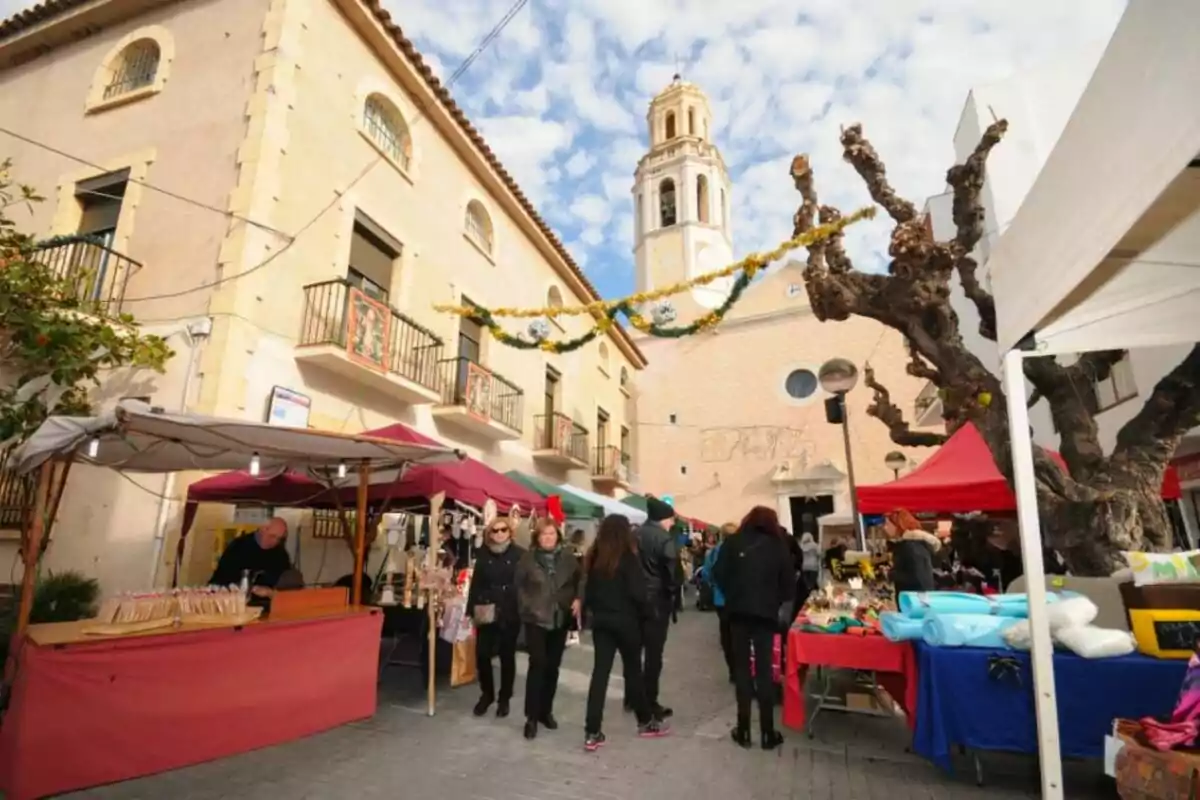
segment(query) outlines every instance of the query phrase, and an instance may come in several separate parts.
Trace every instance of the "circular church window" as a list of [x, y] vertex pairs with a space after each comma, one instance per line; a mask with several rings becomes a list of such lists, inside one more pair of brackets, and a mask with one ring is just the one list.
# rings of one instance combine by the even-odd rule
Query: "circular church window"
[[788, 374], [785, 380], [785, 390], [790, 397], [800, 400], [806, 399], [814, 394], [818, 387], [818, 378], [810, 369], [797, 369]]

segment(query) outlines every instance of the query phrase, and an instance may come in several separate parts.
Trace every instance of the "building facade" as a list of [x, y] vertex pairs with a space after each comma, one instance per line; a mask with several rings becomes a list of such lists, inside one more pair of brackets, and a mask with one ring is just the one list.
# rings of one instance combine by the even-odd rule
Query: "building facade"
[[[847, 458], [841, 426], [828, 424], [816, 372], [831, 357], [849, 358], [861, 369], [869, 363], [898, 403], [913, 403], [922, 384], [904, 372], [907, 359], [904, 341], [897, 333], [863, 317], [823, 324], [812, 315], [799, 264], [790, 263], [760, 276], [716, 331], [680, 339], [637, 339], [651, 362], [636, 386], [638, 468], [641, 487], [671, 496], [683, 512], [717, 523], [741, 518], [755, 504], [776, 508], [784, 525], [794, 530], [830, 513], [847, 518], [850, 508]], [[720, 153], [710, 136], [713, 124], [707, 100], [699, 88], [678, 78], [649, 103], [649, 150], [637, 166], [633, 190], [637, 287], [644, 291], [674, 285], [734, 262], [730, 217], [733, 189]], [[847, 397], [853, 465], [858, 484], [883, 483], [894, 475], [884, 464], [887, 453], [898, 450], [883, 424], [865, 415], [872, 393], [860, 383]], [[681, 321], [721, 304], [732, 281], [673, 297]], [[917, 449], [906, 452], [912, 465], [926, 458], [930, 451]]]
[[[646, 358], [620, 327], [575, 353], [561, 355], [502, 347], [472, 322], [432, 311], [433, 304], [473, 301], [490, 306], [577, 304], [597, 299], [596, 291], [387, 13], [371, 0], [55, 0], [0, 24], [0, 116], [23, 138], [4, 142], [18, 177], [48, 197], [21, 226], [38, 237], [60, 237], [63, 269], [101, 262], [113, 308], [135, 314], [148, 331], [166, 334], [177, 353], [163, 376], [111, 376], [97, 400], [138, 395], [166, 408], [355, 432], [400, 421], [503, 470], [514, 469], [610, 494], [629, 485], [632, 443], [630, 396]], [[170, 576], [184, 488], [197, 475], [133, 477], [81, 467], [73, 471], [46, 561], [50, 569], [76, 568], [99, 577], [107, 590], [139, 588]], [[311, 518], [296, 515], [307, 579], [333, 580], [349, 570], [348, 552], [337, 542], [314, 542]], [[211, 567], [214, 527], [231, 519], [230, 508], [203, 508], [192, 531], [184, 580], [203, 581]], [[0, 543], [0, 569], [8, 569], [17, 549], [13, 541]], [[562, 336], [573, 335], [580, 320], [564, 317]]]
[[[1062, 134], [1108, 42], [1099, 39], [998, 82], [977, 87], [968, 96], [954, 136], [955, 159], [959, 164], [969, 156], [989, 123], [998, 116], [1011, 123], [1004, 141], [993, 150], [981, 199], [985, 212], [985, 234], [976, 249], [981, 285], [991, 290], [989, 254], [1016, 214]], [[1190, 345], [1130, 350], [1114, 368], [1110, 377], [1083, 389], [1095, 412], [1100, 444], [1107, 453], [1114, 448], [1118, 432], [1141, 408], [1146, 396], [1160, 380], [1187, 356]], [[1195, 431], [1182, 441], [1177, 457], [1184, 493], [1181, 505], [1182, 520], [1193, 542], [1197, 541], [1200, 476], [1195, 455], [1200, 453], [1200, 435]], [[978, 335], [979, 314], [956, 280], [952, 286], [951, 302], [959, 318], [961, 332], [968, 347], [998, 376], [1001, 371], [1001, 356], [995, 342]], [[925, 207], [938, 238], [952, 238], [954, 227], [949, 193], [929, 198]], [[1030, 409], [1034, 440], [1044, 447], [1057, 448], [1060, 442], [1051, 420], [1048, 404], [1043, 400]], [[926, 422], [941, 416], [936, 394], [927, 389], [922, 393], [932, 399], [922, 410]]]

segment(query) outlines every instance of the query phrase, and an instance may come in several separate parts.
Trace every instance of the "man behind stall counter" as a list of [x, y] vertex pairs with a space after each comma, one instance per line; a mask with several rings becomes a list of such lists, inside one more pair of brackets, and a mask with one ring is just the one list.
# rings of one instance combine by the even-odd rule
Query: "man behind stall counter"
[[288, 524], [283, 518], [275, 517], [262, 524], [256, 531], [242, 535], [232, 541], [224, 550], [208, 584], [218, 586], [240, 585], [244, 574], [248, 576], [251, 595], [261, 598], [270, 598], [281, 576], [292, 568], [290, 557], [283, 545], [288, 533]]

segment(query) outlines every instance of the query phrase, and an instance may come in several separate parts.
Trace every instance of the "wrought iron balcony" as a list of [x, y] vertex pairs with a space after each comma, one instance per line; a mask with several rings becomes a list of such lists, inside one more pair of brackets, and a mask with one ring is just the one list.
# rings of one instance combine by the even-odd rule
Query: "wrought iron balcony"
[[493, 439], [518, 439], [523, 431], [524, 392], [510, 381], [470, 358], [460, 356], [441, 360], [438, 365], [441, 399], [440, 404], [434, 411], [435, 416], [455, 422]]
[[931, 382], [927, 382], [918, 394], [914, 401], [914, 412], [913, 423], [915, 427], [922, 428], [942, 424], [942, 403], [938, 388]]
[[70, 298], [80, 302], [85, 310], [106, 316], [115, 316], [121, 312], [129, 276], [142, 268], [141, 264], [112, 249], [99, 238], [80, 235], [54, 238], [37, 244], [30, 255], [30, 259], [45, 266], [63, 283], [64, 291]]
[[535, 416], [535, 438], [533, 454], [534, 458], [567, 466], [587, 467], [588, 461], [588, 430], [563, 413], [555, 413]]
[[630, 471], [631, 461], [631, 455], [615, 445], [603, 445], [595, 448], [592, 469], [593, 481], [599, 483], [608, 483], [627, 487], [631, 479]]
[[334, 279], [304, 286], [305, 304], [296, 356], [297, 360], [322, 366], [355, 381], [372, 385], [379, 390], [414, 404], [435, 402], [440, 396], [438, 370], [444, 345], [438, 336], [393, 308], [367, 295], [344, 279]]
[[36, 472], [21, 476], [7, 468], [8, 452], [0, 453], [0, 531], [21, 531], [33, 508], [36, 485]]

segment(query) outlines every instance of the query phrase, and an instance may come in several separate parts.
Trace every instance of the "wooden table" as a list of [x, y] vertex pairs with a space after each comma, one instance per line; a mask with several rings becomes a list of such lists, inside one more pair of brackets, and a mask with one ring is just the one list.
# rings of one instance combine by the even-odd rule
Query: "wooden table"
[[235, 627], [185, 626], [120, 637], [99, 637], [83, 633], [86, 622], [33, 626], [21, 650], [11, 704], [0, 725], [0, 788], [10, 800], [28, 800], [160, 772], [288, 741], [374, 715], [382, 616], [377, 609], [344, 606], [283, 613]]

